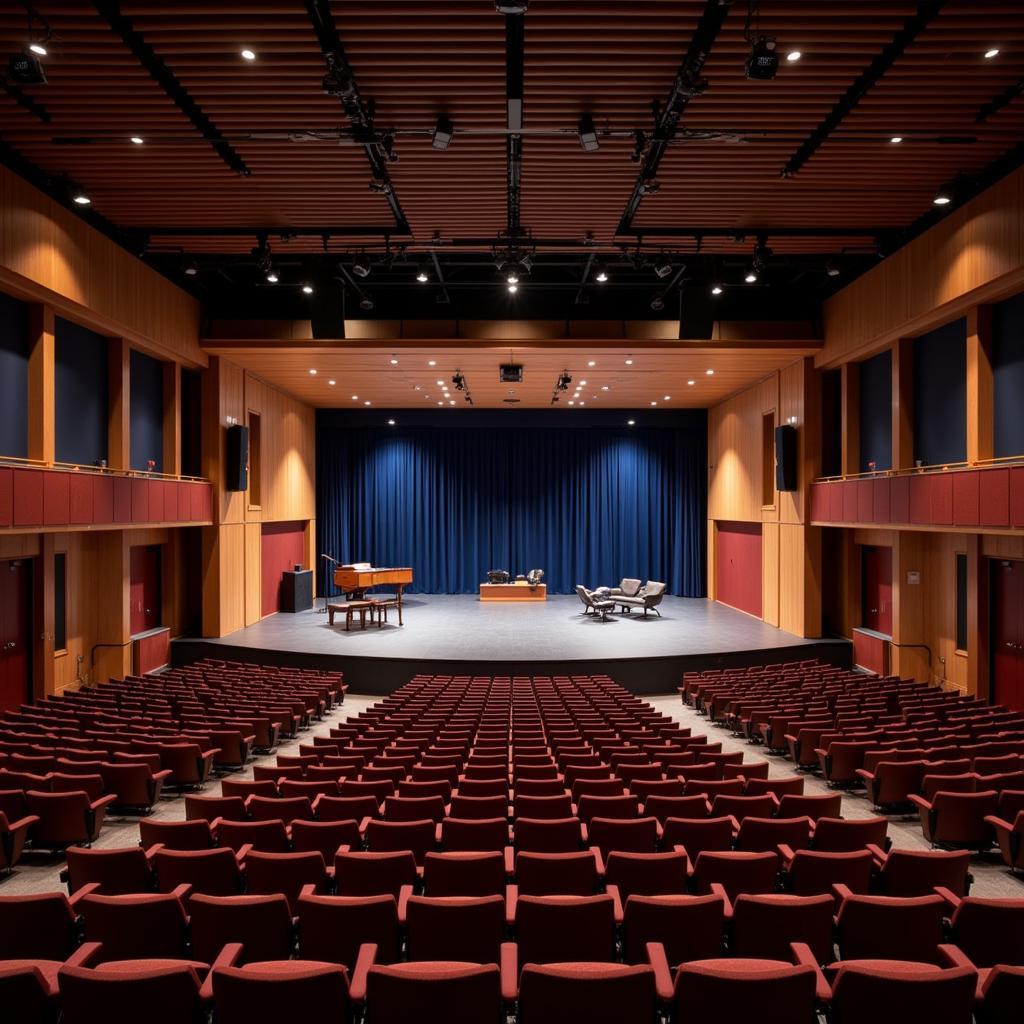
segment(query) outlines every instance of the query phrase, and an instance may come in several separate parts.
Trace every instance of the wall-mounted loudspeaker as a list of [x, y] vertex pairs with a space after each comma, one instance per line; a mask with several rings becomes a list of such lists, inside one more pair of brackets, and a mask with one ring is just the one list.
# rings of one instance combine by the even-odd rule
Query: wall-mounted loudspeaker
[[775, 428], [776, 487], [777, 491], [797, 491], [797, 435], [796, 426], [785, 424]]
[[249, 444], [249, 431], [247, 427], [240, 425], [233, 425], [228, 428], [226, 434], [225, 481], [225, 489], [229, 491], [245, 491], [247, 487]]
[[335, 281], [318, 281], [311, 303], [310, 316], [312, 335], [313, 339], [340, 339], [345, 337], [345, 325], [344, 292]]
[[707, 288], [690, 285], [680, 288], [680, 316], [679, 339], [711, 339], [713, 333], [715, 312], [713, 300]]

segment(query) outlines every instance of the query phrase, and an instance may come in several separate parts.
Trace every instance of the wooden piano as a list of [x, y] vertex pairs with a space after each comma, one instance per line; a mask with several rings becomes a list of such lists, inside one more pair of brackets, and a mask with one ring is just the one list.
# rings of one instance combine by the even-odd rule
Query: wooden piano
[[413, 582], [413, 568], [375, 568], [364, 562], [336, 567], [334, 575], [334, 581], [339, 590], [360, 600], [365, 597], [365, 592], [371, 588], [386, 585], [395, 586], [397, 601], [401, 606], [403, 587]]

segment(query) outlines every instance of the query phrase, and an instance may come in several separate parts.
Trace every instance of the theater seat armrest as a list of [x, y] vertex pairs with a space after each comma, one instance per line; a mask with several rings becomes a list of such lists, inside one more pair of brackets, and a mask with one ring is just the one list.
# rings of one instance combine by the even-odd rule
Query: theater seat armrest
[[972, 969], [976, 969], [975, 965], [970, 959], [956, 944], [944, 943], [937, 946], [940, 959], [944, 965], [953, 968], [967, 967]]
[[790, 949], [794, 964], [801, 966], [808, 966], [814, 969], [816, 982], [816, 998], [820, 1004], [828, 1004], [831, 999], [831, 989], [809, 946], [804, 943], [790, 943]]
[[209, 1004], [213, 999], [213, 993], [214, 973], [218, 968], [233, 967], [240, 961], [243, 951], [243, 945], [239, 943], [227, 943], [222, 948], [213, 962], [200, 990], [200, 1000]]
[[962, 898], [946, 887], [942, 886], [935, 886], [934, 892], [942, 897], [951, 911], [955, 911], [960, 905]]
[[162, 769], [162, 770], [152, 773], [153, 780], [162, 782], [172, 775], [173, 771], [170, 769]]
[[341, 844], [336, 851], [336, 855], [338, 854], [347, 853], [351, 852], [351, 847], [347, 844]]
[[589, 850], [593, 857], [594, 857], [597, 874], [599, 878], [603, 879], [605, 875], [605, 866], [602, 854], [599, 848], [595, 846], [590, 846]]
[[729, 815], [729, 820], [730, 819], [733, 837], [735, 839], [738, 834], [740, 826], [739, 820], [733, 815]]
[[300, 893], [300, 898], [311, 898], [317, 895], [317, 888], [315, 884], [310, 883], [302, 886]]
[[84, 885], [69, 896], [69, 903], [73, 909], [79, 901], [92, 894], [100, 894], [100, 887], [99, 883], [91, 882]]
[[151, 865], [158, 853], [165, 848], [165, 844], [161, 843], [156, 843], [145, 850], [145, 855], [148, 863]]
[[207, 749], [207, 751], [201, 752], [201, 758], [206, 761], [212, 761], [221, 750], [221, 748], [214, 748]]
[[589, 838], [587, 826], [586, 824], [581, 822], [580, 825], [581, 841], [583, 846], [589, 846]]
[[874, 780], [874, 774], [866, 769], [862, 768], [855, 769], [855, 774], [860, 778], [866, 782], [870, 782]]
[[398, 902], [398, 917], [400, 925], [406, 926], [408, 901], [410, 897], [414, 895], [414, 887], [411, 885], [401, 885]]
[[841, 903], [851, 896], [853, 895], [852, 890], [846, 885], [842, 883], [834, 883], [831, 885], [833, 897]]
[[101, 943], [97, 942], [85, 942], [71, 953], [65, 962], [63, 966], [74, 967], [89, 967], [98, 962], [102, 947]]
[[611, 896], [613, 903], [613, 914], [616, 925], [621, 925], [624, 917], [622, 900], [618, 886], [614, 884], [606, 884], [606, 891], [607, 895]]
[[651, 942], [644, 944], [649, 964], [653, 967], [657, 998], [662, 1002], [666, 1003], [671, 1001], [674, 993], [672, 977], [664, 945], [658, 942]]
[[880, 866], [883, 865], [887, 859], [887, 855], [883, 849], [875, 844], [869, 843], [864, 845], [872, 854]]
[[368, 971], [374, 964], [378, 949], [377, 945], [372, 942], [360, 945], [351, 980], [349, 993], [352, 1000], [360, 1003], [365, 1001]]
[[515, 922], [518, 894], [518, 885], [511, 884], [506, 886], [505, 904], [506, 920], [507, 927], [513, 927]]
[[732, 918], [733, 912], [733, 906], [724, 886], [721, 883], [713, 882], [710, 885], [710, 890], [712, 895], [718, 896], [724, 901], [725, 915], [727, 920]]
[[244, 843], [235, 854], [236, 862], [240, 865], [244, 864], [244, 862], [247, 856], [253, 849], [253, 844], [249, 843]]
[[94, 801], [91, 802], [90, 806], [93, 812], [105, 808], [117, 801], [117, 794], [107, 794]]
[[504, 865], [505, 875], [509, 878], [513, 877], [515, 868], [515, 852], [513, 846], [505, 846], [503, 849]]
[[778, 844], [777, 849], [787, 868], [795, 857], [795, 852], [788, 844]]
[[500, 971], [502, 1000], [508, 1003], [514, 1002], [518, 995], [518, 948], [515, 942], [502, 942], [500, 949]]
[[434, 841], [436, 846], [440, 846], [442, 839], [442, 822], [436, 822], [435, 827]]
[[997, 816], [989, 815], [984, 817], [984, 821], [998, 831], [1013, 832], [1013, 824]]
[[10, 833], [15, 833], [22, 829], [29, 829], [40, 822], [40, 817], [35, 815], [27, 815], [13, 822], [10, 822], [8, 828]]
[[918, 794], [907, 794], [907, 799], [919, 809], [928, 812], [926, 811], [931, 811], [933, 804]]
[[769, 792], [767, 795], [771, 798], [777, 811], [780, 804], [780, 799], [778, 795], [773, 792]]
[[369, 823], [373, 820], [373, 816], [365, 816], [360, 820], [359, 827], [360, 836], [365, 838], [365, 836]]
[[175, 896], [178, 900], [184, 904], [187, 902], [192, 892], [192, 885], [189, 883], [181, 883], [174, 888], [171, 894]]

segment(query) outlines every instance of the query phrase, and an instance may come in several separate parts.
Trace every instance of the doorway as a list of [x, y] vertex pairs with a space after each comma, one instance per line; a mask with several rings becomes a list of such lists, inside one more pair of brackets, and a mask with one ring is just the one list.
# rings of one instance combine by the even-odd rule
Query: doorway
[[891, 637], [892, 631], [892, 547], [864, 546], [862, 550], [862, 594], [861, 622], [864, 627]]
[[990, 700], [1016, 710], [1024, 710], [1024, 562], [1008, 560], [992, 560], [990, 564], [992, 589], [991, 616], [992, 681], [993, 690]]
[[143, 547], [132, 547], [130, 555], [130, 632], [134, 635], [161, 625], [162, 614], [161, 599], [161, 546], [152, 545]]
[[24, 560], [0, 561], [0, 710], [13, 709], [31, 700], [30, 682], [31, 678], [30, 628], [31, 624], [31, 562]]

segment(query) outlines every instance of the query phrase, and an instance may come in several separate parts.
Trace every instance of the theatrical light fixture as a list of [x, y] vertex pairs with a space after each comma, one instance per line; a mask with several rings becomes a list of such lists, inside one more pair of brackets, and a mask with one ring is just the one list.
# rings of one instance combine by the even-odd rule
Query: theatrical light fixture
[[45, 72], [37, 56], [27, 50], [11, 55], [8, 62], [8, 78], [19, 85], [47, 85], [47, 78]]
[[673, 267], [671, 260], [666, 257], [663, 257], [654, 264], [654, 270], [657, 277], [662, 279], [669, 276], [672, 273]]
[[714, 369], [707, 369], [706, 371], [706, 375], [709, 376], [715, 375], [713, 374], [715, 373]]
[[640, 184], [640, 194], [644, 196], [655, 196], [660, 190], [661, 186], [656, 178], [650, 177], [642, 180]]
[[633, 360], [630, 356], [630, 358], [626, 358], [624, 361], [625, 365], [633, 365]]
[[635, 420], [631, 419], [627, 421], [627, 425], [632, 426], [636, 425], [635, 424]]
[[513, 283], [507, 286], [510, 293], [516, 293], [518, 289], [518, 285]]
[[745, 274], [744, 281], [749, 284], [755, 283], [757, 281], [758, 277], [757, 273], [752, 269]]
[[664, 401], [669, 401], [671, 400], [671, 396], [669, 395], [664, 395], [663, 398]]
[[788, 53], [786, 57], [787, 61], [791, 63], [794, 63], [800, 60], [802, 56], [802, 52], [798, 50], [793, 50]]
[[416, 275], [416, 280], [420, 283], [427, 283], [429, 280], [429, 276], [424, 268], [420, 267]]
[[302, 286], [303, 293], [309, 295], [313, 294], [314, 290], [313, 286], [307, 283]]
[[363, 404], [365, 405], [363, 406], [369, 406], [372, 404], [370, 400], [364, 400]]
[[652, 407], [657, 406], [658, 402], [653, 400], [649, 403]]
[[581, 388], [586, 386], [588, 382], [585, 380], [581, 380], [578, 386]]
[[580, 118], [578, 125], [578, 136], [580, 145], [583, 150], [587, 152], [593, 152], [598, 150], [600, 146], [596, 128], [591, 114], [587, 113]]
[[711, 294], [715, 296], [721, 295], [723, 292], [722, 286], [716, 284], [711, 287]]
[[575, 401], [573, 400], [569, 400], [568, 404], [571, 406], [573, 406], [575, 405]]
[[933, 204], [939, 206], [949, 205], [952, 201], [952, 196], [949, 190], [945, 188], [943, 188], [938, 191], [933, 199]]
[[247, 61], [253, 61], [256, 59], [256, 55], [254, 51], [248, 48], [244, 48], [246, 49], [242, 49], [240, 53], [241, 57]]
[[266, 271], [266, 280], [270, 283], [277, 283], [279, 279], [278, 273], [272, 267]]
[[506, 279], [509, 285], [513, 285], [518, 284], [519, 279], [517, 274], [513, 272], [508, 275]]
[[456, 404], [455, 400], [449, 400], [449, 406], [453, 406]]
[[[992, 59], [997, 56], [1001, 51], [997, 48], [991, 48], [984, 53], [984, 59]], [[34, 49], [34, 47], [30, 47], [36, 52], [40, 52]], [[45, 51], [43, 51], [43, 52], [45, 56]]]
[[556, 383], [556, 389], [562, 391], [568, 390], [569, 387], [572, 382], [572, 378], [568, 370], [566, 368], [559, 376]]
[[87, 206], [91, 204], [91, 200], [89, 196], [82, 191], [78, 191], [72, 197], [74, 203], [80, 206]]
[[589, 368], [590, 367], [595, 367], [596, 365], [596, 361], [594, 360], [589, 360], [587, 364]]
[[352, 264], [352, 270], [358, 277], [365, 278], [369, 276], [371, 272], [371, 262], [368, 256], [364, 254], [357, 257]]
[[359, 397], [358, 395], [352, 395], [351, 397], [353, 401], [357, 401]]
[[[48, 51], [43, 44], [35, 42], [29, 44], [28, 49], [33, 53], [39, 56], [47, 57]], [[995, 51], [991, 53], [993, 56], [999, 51]]]
[[389, 182], [376, 179], [374, 179], [368, 182], [368, 189], [371, 193], [380, 194], [389, 194], [391, 191], [391, 186]]
[[745, 63], [746, 78], [754, 80], [770, 80], [774, 78], [778, 70], [779, 60], [775, 39], [762, 36], [751, 40], [751, 51]]
[[359, 307], [365, 311], [372, 311], [374, 308], [374, 302], [369, 296], [365, 296], [360, 300]]
[[394, 426], [396, 425], [396, 421], [394, 419], [390, 419], [387, 421], [389, 426]]
[[660, 311], [664, 309], [664, 300], [661, 295], [655, 295], [650, 302], [650, 308], [654, 311]]
[[131, 144], [140, 145], [144, 145], [144, 138], [138, 135], [134, 135], [130, 137]]
[[692, 379], [688, 379], [687, 384], [689, 386], [694, 386], [696, 382]]
[[429, 360], [428, 362], [428, 366], [432, 367], [436, 366], [436, 360]]
[[763, 240], [759, 240], [754, 247], [752, 258], [752, 265], [753, 271], [757, 274], [762, 273], [766, 268], [768, 261], [774, 252]]
[[452, 121], [448, 117], [440, 116], [436, 122], [432, 134], [432, 148], [439, 150], [446, 150], [451, 143], [454, 133], [454, 126]]
[[595, 269], [594, 279], [599, 283], [604, 283], [608, 281], [609, 277], [608, 273], [603, 265], [598, 264]]
[[309, 370], [309, 374], [314, 376], [317, 375], [318, 370], [314, 368], [310, 368]]
[[390, 359], [390, 364], [394, 366], [394, 365], [398, 365], [399, 360], [395, 357], [393, 355]]
[[183, 271], [186, 276], [194, 277], [199, 274], [199, 267], [194, 259], [190, 259], [184, 264]]
[[606, 391], [606, 392], [610, 390], [610, 387], [607, 385], [603, 385], [601, 388], [602, 391]]
[[900, 144], [903, 140], [902, 136], [897, 135], [893, 136], [889, 140], [891, 144]]
[[498, 13], [509, 15], [524, 15], [527, 11], [529, 0], [495, 0], [495, 8]]
[[839, 267], [835, 262], [831, 260], [827, 262], [825, 269], [827, 276], [834, 278], [840, 276], [841, 271]]
[[579, 406], [585, 406], [585, 401], [580, 401], [576, 404]]

